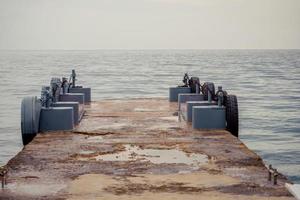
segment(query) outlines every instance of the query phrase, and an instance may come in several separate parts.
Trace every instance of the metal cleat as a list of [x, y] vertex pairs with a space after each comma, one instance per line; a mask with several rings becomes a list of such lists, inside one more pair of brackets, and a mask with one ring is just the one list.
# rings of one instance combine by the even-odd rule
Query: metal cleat
[[6, 177], [8, 170], [7, 171], [6, 167], [2, 166], [1, 168], [0, 166], [0, 175], [2, 186], [2, 190], [4, 188], [7, 183], [7, 177]]
[[268, 171], [268, 181], [272, 181], [272, 177], [273, 179], [273, 185], [277, 185], [277, 181], [279, 174], [277, 170], [278, 169], [273, 168], [272, 165], [269, 165], [268, 169], [267, 167]]

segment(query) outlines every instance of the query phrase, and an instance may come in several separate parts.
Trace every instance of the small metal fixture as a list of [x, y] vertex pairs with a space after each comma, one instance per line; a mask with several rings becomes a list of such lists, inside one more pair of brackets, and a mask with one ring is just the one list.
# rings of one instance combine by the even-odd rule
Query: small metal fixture
[[274, 171], [273, 178], [274, 176], [273, 184], [276, 185], [277, 185], [277, 179], [279, 174], [277, 170], [278, 169], [274, 169]]
[[69, 84], [67, 78], [63, 77], [62, 80], [62, 88], [63, 94], [66, 94], [67, 93], [69, 88]]
[[217, 96], [216, 94], [218, 101], [218, 106], [221, 107], [223, 105], [224, 101], [224, 97], [225, 95], [223, 89], [222, 91], [222, 86], [218, 86]]
[[51, 90], [51, 94], [52, 100], [53, 102], [57, 102], [59, 97], [62, 83], [60, 78], [52, 78], [50, 82]]
[[2, 166], [1, 168], [0, 166], [0, 175], [2, 186], [2, 190], [7, 183], [7, 176], [6, 178], [7, 172], [8, 172], [6, 168]]
[[268, 172], [268, 181], [271, 181], [272, 177], [272, 173], [271, 170], [273, 170], [272, 165], [269, 165]]
[[75, 85], [76, 79], [76, 73], [74, 69], [73, 68], [72, 73], [70, 78], [72, 79], [72, 88], [75, 88], [77, 86]]
[[212, 95], [210, 90], [208, 90], [208, 102], [211, 103], [212, 101]]
[[189, 78], [188, 73], [185, 73], [182, 81], [184, 83], [183, 87], [188, 87], [189, 82]]
[[272, 181], [272, 177], [273, 179], [273, 185], [277, 185], [277, 181], [279, 173], [278, 173], [277, 169], [273, 168], [272, 165], [269, 165], [268, 170], [268, 181]]
[[197, 77], [191, 77], [188, 82], [188, 86], [191, 88], [191, 92], [194, 93], [199, 94], [200, 92], [200, 79]]
[[51, 97], [49, 89], [50, 91], [50, 87], [48, 86], [44, 86], [42, 87], [41, 96], [41, 102], [43, 107], [49, 108], [51, 103]]

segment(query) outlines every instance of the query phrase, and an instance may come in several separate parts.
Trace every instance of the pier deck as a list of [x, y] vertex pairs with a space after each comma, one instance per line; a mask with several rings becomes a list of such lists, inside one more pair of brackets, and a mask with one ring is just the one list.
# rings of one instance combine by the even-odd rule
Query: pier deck
[[92, 199], [99, 200], [116, 199], [120, 200], [125, 199], [186, 199], [294, 199], [284, 187], [287, 178], [280, 175], [276, 186], [267, 180], [267, 171], [260, 157], [250, 150], [239, 140], [226, 131], [201, 131], [193, 130], [190, 125], [183, 122], [178, 122], [177, 109], [177, 103], [170, 103], [165, 99], [156, 98], [152, 99], [111, 100], [94, 102], [89, 105], [81, 123], [74, 131], [64, 132], [53, 132], [45, 134], [40, 134], [7, 164], [8, 172], [8, 184], [0, 192], [0, 199]]

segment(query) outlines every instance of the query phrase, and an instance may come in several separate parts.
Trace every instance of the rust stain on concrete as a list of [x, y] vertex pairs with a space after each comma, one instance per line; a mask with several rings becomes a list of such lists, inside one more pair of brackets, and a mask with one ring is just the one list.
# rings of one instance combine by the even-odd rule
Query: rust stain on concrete
[[226, 131], [218, 130], [193, 130], [190, 124], [179, 122], [176, 113], [178, 107], [176, 103], [170, 103], [165, 99], [156, 98], [151, 99], [110, 100], [94, 102], [87, 106], [87, 110], [82, 122], [72, 132], [51, 132], [44, 134], [40, 134], [16, 156], [8, 162], [7, 186], [0, 193], [1, 199], [100, 199], [199, 199], [294, 199], [285, 188], [284, 183], [289, 181], [280, 174], [276, 187], [267, 181], [267, 171], [261, 158], [249, 149], [239, 140]]

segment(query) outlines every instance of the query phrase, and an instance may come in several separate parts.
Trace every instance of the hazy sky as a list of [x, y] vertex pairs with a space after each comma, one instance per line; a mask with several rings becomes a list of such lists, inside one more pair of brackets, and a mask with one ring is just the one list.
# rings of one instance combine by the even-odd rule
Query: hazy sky
[[0, 0], [0, 49], [228, 49], [263, 48], [267, 49], [280, 48], [300, 48], [300, 0]]

